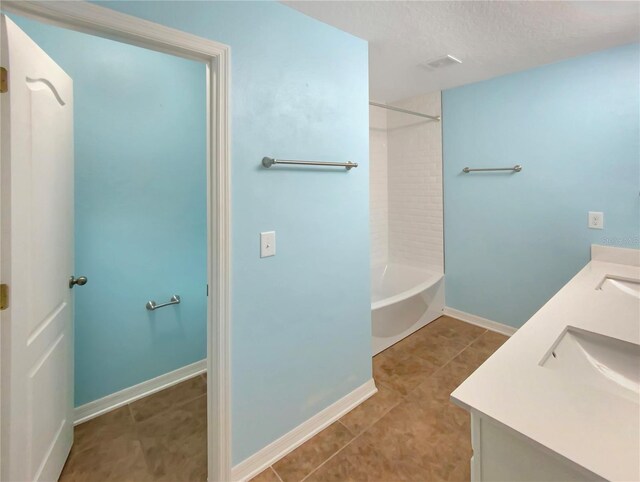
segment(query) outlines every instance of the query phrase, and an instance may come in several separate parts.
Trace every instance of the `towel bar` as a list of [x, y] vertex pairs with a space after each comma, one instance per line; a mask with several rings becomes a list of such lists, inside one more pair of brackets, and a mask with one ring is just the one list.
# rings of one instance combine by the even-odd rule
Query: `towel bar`
[[266, 157], [262, 158], [262, 164], [265, 168], [269, 168], [275, 164], [294, 165], [324, 166], [339, 167], [345, 167], [347, 171], [353, 168], [358, 167], [358, 163], [349, 162], [343, 163], [334, 162], [314, 161], [290, 160], [283, 160]]
[[181, 299], [179, 295], [173, 295], [168, 303], [158, 304], [156, 302], [151, 300], [147, 302], [146, 306], [145, 304], [147, 310], [153, 311], [159, 308], [181, 303]]
[[473, 172], [477, 172], [500, 171], [510, 171], [519, 172], [523, 169], [521, 165], [516, 165], [512, 167], [502, 168], [471, 168], [467, 167], [463, 168], [462, 172], [466, 173]]

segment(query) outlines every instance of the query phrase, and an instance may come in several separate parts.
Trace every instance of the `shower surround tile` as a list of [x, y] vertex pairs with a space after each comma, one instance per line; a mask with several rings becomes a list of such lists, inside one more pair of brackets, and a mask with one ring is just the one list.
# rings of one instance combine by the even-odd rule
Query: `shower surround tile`
[[[414, 266], [442, 273], [444, 269], [443, 238], [443, 207], [442, 146], [441, 123], [414, 116], [376, 107], [370, 107], [370, 198], [371, 262], [374, 267], [392, 262]], [[441, 98], [440, 91], [391, 103], [396, 106], [433, 115], [441, 115]]]
[[370, 105], [370, 124], [369, 128], [370, 150], [369, 176], [370, 184], [370, 214], [371, 260], [372, 266], [386, 264], [388, 257], [388, 213], [387, 152], [388, 148], [387, 131], [387, 110]]
[[[388, 215], [389, 237], [389, 261], [401, 264], [406, 264], [444, 273], [443, 222], [442, 143], [441, 122], [433, 121], [415, 116], [389, 111], [387, 115], [388, 139]], [[440, 91], [396, 102], [392, 105], [431, 115], [441, 115], [441, 98]]]

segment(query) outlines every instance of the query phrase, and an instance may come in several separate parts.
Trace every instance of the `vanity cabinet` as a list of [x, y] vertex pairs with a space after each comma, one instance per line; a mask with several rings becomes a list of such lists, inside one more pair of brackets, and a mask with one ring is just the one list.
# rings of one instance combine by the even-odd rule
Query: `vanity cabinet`
[[604, 480], [581, 467], [508, 428], [484, 416], [475, 410], [471, 410], [471, 434], [473, 453], [471, 460], [471, 482], [492, 482], [496, 481], [513, 482], [541, 482], [546, 481], [569, 482], [587, 482]]

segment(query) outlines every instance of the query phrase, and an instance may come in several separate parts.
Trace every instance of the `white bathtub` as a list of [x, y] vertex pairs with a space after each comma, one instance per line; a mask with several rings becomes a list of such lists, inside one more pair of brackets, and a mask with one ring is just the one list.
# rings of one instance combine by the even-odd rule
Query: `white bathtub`
[[442, 311], [444, 307], [444, 274], [399, 264], [388, 264], [372, 268], [372, 347], [374, 355], [387, 348], [442, 315]]

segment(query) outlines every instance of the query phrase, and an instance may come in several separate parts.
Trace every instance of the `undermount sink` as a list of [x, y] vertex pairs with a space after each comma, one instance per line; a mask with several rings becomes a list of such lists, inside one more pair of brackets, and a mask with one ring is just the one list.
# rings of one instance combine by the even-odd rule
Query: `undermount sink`
[[597, 289], [604, 291], [611, 291], [616, 290], [625, 293], [638, 299], [640, 299], [640, 279], [629, 278], [607, 275], [598, 286]]
[[636, 403], [640, 403], [640, 345], [613, 338], [581, 329], [568, 326], [539, 364], [543, 367], [564, 373], [575, 382], [582, 383], [598, 388], [623, 397]]

